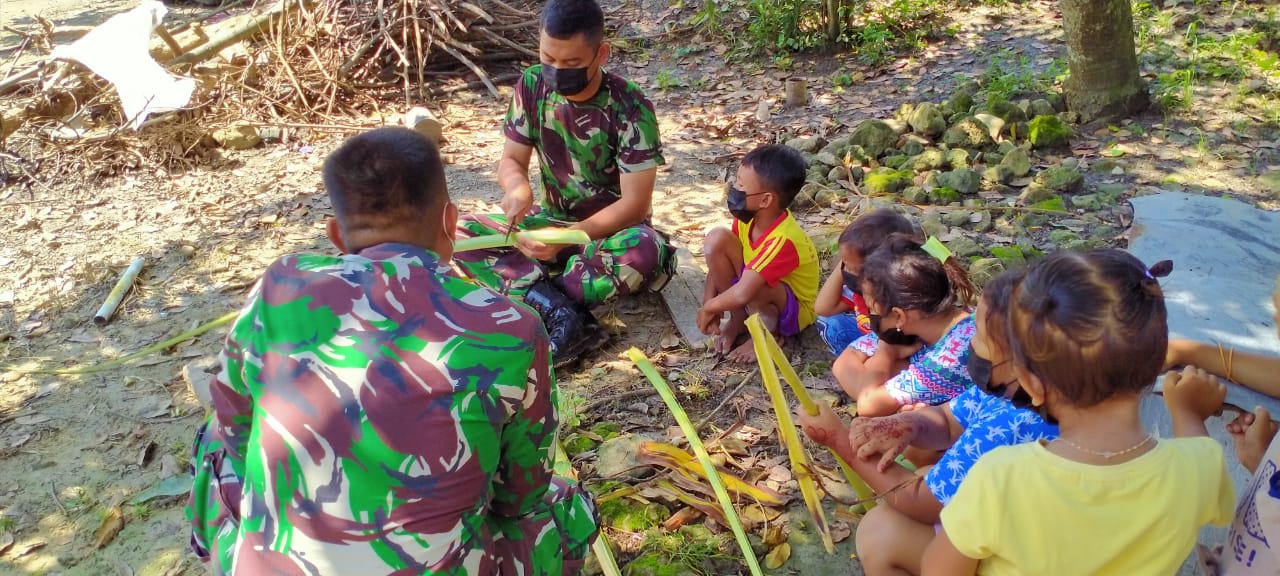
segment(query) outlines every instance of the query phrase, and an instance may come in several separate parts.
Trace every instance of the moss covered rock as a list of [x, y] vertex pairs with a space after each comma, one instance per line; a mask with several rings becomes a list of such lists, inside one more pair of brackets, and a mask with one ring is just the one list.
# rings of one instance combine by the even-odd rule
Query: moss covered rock
[[909, 156], [915, 156], [920, 154], [925, 150], [926, 146], [924, 143], [916, 139], [908, 139], [901, 148], [902, 153]]
[[975, 149], [982, 149], [992, 145], [993, 141], [985, 124], [972, 117], [966, 117], [947, 130], [943, 136], [943, 143], [952, 148]]
[[924, 204], [930, 202], [929, 193], [925, 191], [922, 187], [916, 186], [910, 186], [902, 191], [902, 201], [913, 204]]
[[929, 102], [924, 102], [915, 106], [907, 120], [913, 132], [928, 137], [932, 137], [942, 134], [947, 128], [945, 117], [936, 104]]
[[928, 193], [930, 202], [936, 205], [946, 205], [960, 201], [960, 193], [952, 188], [944, 187], [936, 187]]
[[793, 138], [787, 141], [786, 145], [803, 153], [815, 153], [827, 144], [821, 136], [810, 136], [808, 137], [801, 137]]
[[882, 164], [887, 167], [895, 169], [902, 169], [912, 158], [903, 154], [896, 154], [894, 155], [887, 156], [882, 160]]
[[658, 526], [670, 516], [671, 512], [665, 506], [655, 503], [643, 504], [627, 498], [617, 498], [600, 504], [598, 508], [604, 524], [615, 529], [630, 532], [639, 532]]
[[834, 154], [829, 152], [820, 152], [814, 156], [816, 161], [822, 165], [829, 166], [837, 166], [843, 164], [842, 158], [838, 157]]
[[869, 193], [880, 194], [899, 192], [912, 184], [913, 178], [913, 173], [909, 171], [902, 171], [887, 167], [877, 168], [866, 174], [864, 181], [864, 187]]
[[983, 287], [992, 279], [1004, 272], [1006, 269], [1004, 262], [998, 258], [981, 258], [970, 264], [968, 268], [968, 274], [973, 283], [979, 287]]
[[996, 101], [988, 104], [988, 112], [1002, 119], [1008, 124], [1027, 120], [1026, 112], [1016, 104], [1008, 101]]
[[911, 167], [916, 171], [933, 170], [943, 169], [947, 164], [947, 158], [944, 152], [936, 148], [928, 148], [912, 159]]
[[860, 146], [866, 155], [873, 158], [878, 157], [886, 151], [894, 148], [898, 139], [898, 134], [893, 127], [889, 126], [886, 122], [879, 120], [867, 120], [858, 125], [851, 135], [850, 141], [852, 145]]
[[1083, 186], [1083, 176], [1075, 167], [1055, 166], [1037, 173], [1034, 179], [1034, 183], [1055, 192], [1076, 192]]
[[571, 457], [591, 450], [595, 448], [597, 444], [593, 439], [585, 435], [575, 432], [566, 436], [563, 445], [565, 452]]
[[946, 151], [947, 166], [953, 169], [971, 168], [971, 154], [966, 150], [958, 148], [953, 148]]
[[981, 183], [981, 175], [974, 170], [965, 168], [941, 173], [937, 177], [937, 182], [940, 187], [952, 189], [961, 194], [976, 194], [980, 187]]
[[1029, 156], [1024, 148], [1020, 147], [1016, 147], [1006, 153], [999, 163], [1000, 166], [1008, 170], [1013, 176], [1019, 178], [1027, 175], [1031, 171], [1032, 167]]
[[849, 169], [844, 166], [834, 166], [828, 173], [826, 177], [828, 181], [833, 182], [841, 180], [849, 180]]
[[982, 179], [989, 182], [1000, 184], [1006, 184], [1012, 181], [1014, 177], [1011, 171], [1006, 167], [1002, 165], [997, 165], [986, 168], [982, 174]]
[[1028, 137], [1033, 147], [1037, 149], [1063, 149], [1068, 147], [1071, 136], [1071, 129], [1058, 115], [1040, 115], [1031, 120], [1028, 125]]

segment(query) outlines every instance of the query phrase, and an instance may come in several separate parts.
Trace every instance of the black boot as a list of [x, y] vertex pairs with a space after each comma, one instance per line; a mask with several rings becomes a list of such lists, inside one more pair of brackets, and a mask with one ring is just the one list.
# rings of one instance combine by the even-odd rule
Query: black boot
[[589, 311], [582, 305], [572, 300], [550, 281], [543, 280], [530, 287], [525, 295], [525, 303], [534, 308], [540, 315], [550, 337], [553, 366], [558, 369], [573, 363], [586, 354], [603, 346], [608, 341], [608, 334]]

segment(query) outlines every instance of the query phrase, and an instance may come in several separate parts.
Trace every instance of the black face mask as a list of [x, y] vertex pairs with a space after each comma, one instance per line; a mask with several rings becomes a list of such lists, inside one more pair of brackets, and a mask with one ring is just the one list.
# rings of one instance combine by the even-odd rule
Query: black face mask
[[844, 286], [848, 288], [852, 293], [860, 295], [862, 293], [860, 284], [860, 280], [858, 276], [845, 270], [842, 263], [841, 268], [841, 272]]
[[736, 187], [730, 186], [726, 202], [728, 210], [734, 218], [743, 223], [750, 223], [755, 216], [756, 210], [748, 210], [746, 207], [748, 194]]
[[889, 345], [900, 346], [906, 346], [915, 345], [918, 341], [917, 335], [910, 335], [903, 332], [898, 328], [894, 328], [886, 331], [881, 331], [881, 316], [878, 314], [868, 314], [871, 330], [876, 333], [879, 339]]
[[979, 357], [970, 343], [967, 368], [976, 386], [985, 393], [997, 397], [1006, 399], [1017, 408], [1035, 411], [1048, 423], [1056, 425], [1057, 421], [1048, 411], [1046, 406], [1033, 406], [1033, 401], [1029, 394], [1020, 387], [1008, 398], [1008, 387], [1013, 385], [1015, 381], [1009, 381], [998, 384], [991, 384], [991, 378], [995, 366], [987, 359]]
[[581, 93], [587, 88], [591, 80], [589, 76], [589, 66], [578, 68], [557, 68], [548, 64], [542, 64], [541, 74], [543, 79], [551, 90], [567, 97]]

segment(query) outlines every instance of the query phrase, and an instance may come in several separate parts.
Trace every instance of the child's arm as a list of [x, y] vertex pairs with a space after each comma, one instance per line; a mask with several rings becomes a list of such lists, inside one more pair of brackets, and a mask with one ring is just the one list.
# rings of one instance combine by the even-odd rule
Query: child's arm
[[958, 551], [952, 543], [944, 527], [935, 537], [926, 550], [922, 564], [922, 575], [927, 576], [969, 576], [977, 573], [979, 561], [968, 557]]
[[1165, 365], [1166, 369], [1171, 369], [1177, 366], [1194, 365], [1220, 377], [1227, 378], [1259, 392], [1275, 397], [1280, 397], [1280, 357], [1268, 356], [1245, 352], [1236, 352], [1229, 348], [1220, 349], [1215, 345], [1187, 340], [1170, 340]]
[[855, 418], [850, 427], [850, 442], [858, 460], [871, 460], [879, 457], [878, 470], [884, 472], [909, 445], [932, 451], [940, 451], [948, 449], [956, 442], [963, 430], [959, 422], [952, 413], [949, 403], [908, 412], [903, 412], [890, 416], [875, 418]]
[[818, 416], [810, 416], [802, 410], [796, 411], [797, 422], [811, 439], [833, 449], [872, 489], [876, 494], [884, 496], [884, 503], [919, 522], [934, 525], [938, 520], [942, 505], [928, 488], [922, 472], [915, 473], [893, 462], [882, 470], [877, 467], [878, 455], [869, 459], [860, 459], [851, 444], [849, 431], [830, 407], [819, 402], [820, 412]]
[[1204, 421], [1209, 417], [1221, 411], [1226, 394], [1226, 388], [1217, 378], [1204, 370], [1188, 365], [1181, 373], [1170, 371], [1165, 376], [1163, 393], [1166, 405], [1172, 417], [1174, 434], [1179, 437], [1208, 436]]
[[849, 311], [849, 307], [843, 302], [842, 295], [844, 287], [840, 261], [837, 255], [836, 261], [831, 273], [823, 284], [815, 300], [814, 308], [817, 315], [824, 316], [832, 316]]
[[737, 283], [720, 294], [704, 302], [698, 313], [697, 320], [700, 330], [705, 334], [711, 334], [718, 329], [719, 323], [724, 312], [744, 309], [760, 292], [769, 286], [766, 280], [760, 273], [747, 267], [743, 272]]

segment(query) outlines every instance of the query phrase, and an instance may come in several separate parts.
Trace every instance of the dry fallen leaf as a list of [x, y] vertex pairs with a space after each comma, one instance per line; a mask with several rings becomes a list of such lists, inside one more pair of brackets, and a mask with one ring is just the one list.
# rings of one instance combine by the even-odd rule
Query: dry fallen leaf
[[841, 521], [836, 521], [830, 524], [830, 534], [834, 543], [838, 543], [847, 539], [852, 533], [852, 529], [848, 523]]
[[774, 570], [778, 569], [789, 560], [791, 553], [791, 548], [789, 544], [785, 542], [773, 548], [766, 556], [764, 564], [767, 569]]
[[777, 546], [786, 542], [787, 536], [783, 524], [779, 523], [775, 523], [770, 525], [766, 530], [764, 537], [764, 545], [771, 547]]
[[119, 507], [113, 507], [108, 511], [99, 527], [95, 532], [94, 539], [94, 548], [99, 549], [109, 544], [124, 527], [124, 520], [123, 515]]
[[669, 333], [662, 337], [660, 341], [660, 345], [662, 349], [670, 349], [677, 348], [680, 344], [681, 341], [679, 335], [674, 333]]
[[33, 541], [15, 547], [11, 556], [11, 559], [16, 559], [27, 555], [46, 546], [46, 541]]
[[15, 539], [12, 533], [7, 531], [0, 534], [0, 555], [2, 555], [15, 543]]

